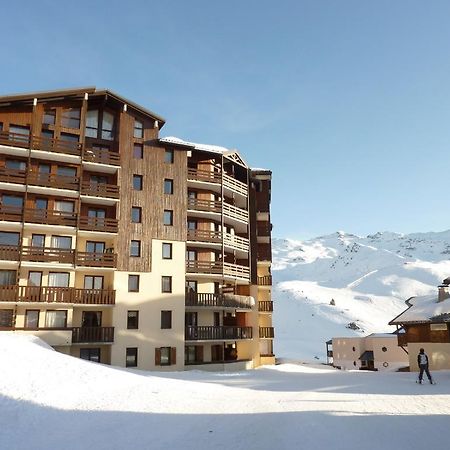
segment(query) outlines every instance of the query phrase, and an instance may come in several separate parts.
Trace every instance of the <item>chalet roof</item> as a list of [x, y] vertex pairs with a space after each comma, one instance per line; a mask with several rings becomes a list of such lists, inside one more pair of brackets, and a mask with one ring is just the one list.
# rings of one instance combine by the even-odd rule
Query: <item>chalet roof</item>
[[399, 325], [407, 323], [435, 323], [450, 322], [450, 298], [440, 302], [439, 303], [437, 295], [430, 295], [426, 296], [413, 297], [406, 302], [410, 307], [393, 319], [389, 324], [392, 325]]
[[127, 107], [135, 110], [146, 116], [150, 117], [160, 122], [159, 128], [161, 128], [164, 124], [166, 122], [164, 118], [136, 103], [131, 101], [108, 89], [99, 89], [93, 86], [84, 87], [46, 91], [38, 91], [26, 93], [14, 94], [0, 96], [0, 106], [7, 106], [17, 102], [22, 103], [32, 103], [34, 98], [41, 100], [53, 100], [73, 98], [74, 99], [83, 99], [85, 92], [90, 96], [105, 96], [114, 99], [119, 102], [127, 105]]
[[160, 138], [159, 142], [173, 145], [183, 147], [187, 149], [197, 150], [211, 153], [220, 154], [237, 163], [241, 165], [246, 168], [249, 167], [236, 150], [230, 149], [220, 146], [205, 144], [198, 143], [186, 141], [176, 137], [170, 136], [171, 137]]

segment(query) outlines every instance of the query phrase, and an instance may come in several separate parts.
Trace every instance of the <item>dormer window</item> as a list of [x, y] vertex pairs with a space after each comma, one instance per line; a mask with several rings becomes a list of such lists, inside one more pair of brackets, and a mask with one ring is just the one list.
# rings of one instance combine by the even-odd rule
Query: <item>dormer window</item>
[[[114, 136], [115, 116], [111, 113], [107, 111], [90, 110], [87, 112], [86, 123], [86, 129], [85, 133], [86, 137], [96, 138], [100, 139], [109, 140], [113, 140]], [[99, 125], [101, 122], [101, 129], [99, 129]]]

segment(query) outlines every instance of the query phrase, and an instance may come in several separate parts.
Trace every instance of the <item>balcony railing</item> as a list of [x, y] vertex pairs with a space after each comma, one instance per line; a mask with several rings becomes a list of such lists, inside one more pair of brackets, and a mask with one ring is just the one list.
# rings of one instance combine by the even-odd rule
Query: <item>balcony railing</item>
[[73, 327], [72, 330], [72, 343], [110, 343], [114, 342], [114, 327]]
[[188, 307], [209, 307], [218, 308], [224, 307], [237, 308], [252, 309], [253, 299], [248, 296], [244, 296], [229, 294], [200, 293], [190, 292], [186, 293], [185, 304]]
[[26, 208], [24, 211], [24, 221], [27, 222], [45, 224], [55, 225], [70, 226], [75, 227], [77, 223], [77, 214], [73, 212], [58, 211], [54, 210], [40, 209], [36, 209]]
[[82, 216], [79, 219], [79, 228], [83, 230], [91, 231], [95, 231], [117, 233], [118, 231], [118, 220], [110, 218], [102, 218]]
[[223, 212], [225, 217], [227, 217], [241, 221], [248, 222], [248, 211], [245, 210], [234, 206], [227, 203], [223, 203]]
[[23, 246], [22, 249], [22, 260], [26, 261], [35, 262], [54, 262], [70, 264], [74, 264], [74, 250], [68, 249], [55, 248], [47, 247]]
[[26, 175], [26, 171], [22, 170], [18, 170], [5, 167], [0, 167], [0, 181], [3, 182], [10, 183], [23, 184], [25, 183]]
[[203, 170], [198, 169], [188, 168], [188, 180], [198, 181], [219, 184], [222, 182], [222, 177], [220, 172]]
[[259, 312], [273, 312], [273, 301], [259, 301], [258, 304], [258, 308]]
[[30, 139], [29, 135], [9, 132], [0, 132], [0, 145], [11, 146], [15, 147], [28, 148], [30, 147]]
[[16, 302], [45, 303], [60, 303], [83, 304], [115, 305], [115, 291], [104, 289], [83, 289], [68, 287], [51, 287], [7, 285], [5, 286], [0, 286], [0, 301]]
[[23, 212], [23, 208], [14, 206], [2, 205], [0, 203], [0, 220], [8, 221], [21, 222], [22, 220]]
[[250, 274], [249, 267], [239, 265], [235, 264], [218, 262], [212, 261], [200, 261], [196, 260], [192, 261], [188, 260], [186, 263], [186, 270], [188, 273], [215, 274], [223, 275], [240, 278], [244, 278], [248, 279]]
[[265, 275], [267, 276], [263, 276], [257, 277], [257, 284], [260, 286], [272, 286], [272, 276], [270, 275]]
[[189, 341], [196, 340], [229, 340], [252, 339], [252, 327], [223, 326], [185, 326], [185, 340]]
[[194, 242], [201, 242], [221, 244], [223, 239], [224, 245], [235, 248], [239, 250], [248, 251], [249, 247], [249, 239], [241, 237], [234, 234], [226, 233], [222, 233], [218, 231], [201, 230], [195, 229], [197, 230], [188, 230], [187, 235], [187, 240]]
[[208, 212], [221, 213], [222, 209], [222, 204], [220, 201], [206, 200], [194, 198], [188, 198], [188, 209], [196, 211]]
[[84, 195], [99, 197], [115, 198], [119, 198], [119, 186], [115, 185], [103, 183], [98, 183], [86, 181], [82, 181], [81, 188], [81, 193]]
[[20, 258], [20, 246], [16, 245], [0, 245], [0, 260], [13, 261], [18, 261]]
[[77, 177], [54, 174], [47, 173], [33, 172], [29, 172], [27, 180], [28, 180], [28, 184], [53, 188], [62, 189], [79, 190], [79, 178]]
[[274, 328], [272, 327], [259, 327], [259, 337], [262, 338], [274, 338]]
[[241, 195], [247, 197], [248, 193], [248, 188], [246, 184], [228, 175], [224, 174], [223, 177], [223, 183], [224, 187], [231, 190], [236, 193]]
[[120, 166], [120, 155], [118, 152], [114, 152], [108, 149], [104, 148], [95, 148], [89, 147], [91, 148], [85, 148], [83, 155], [83, 160], [87, 162], [97, 163], [102, 164], [115, 165]]
[[82, 146], [80, 142], [75, 142], [62, 139], [51, 138], [32, 136], [31, 140], [32, 142], [32, 149], [50, 152], [66, 154], [77, 156], [81, 156], [81, 150]]
[[113, 253], [100, 253], [86, 252], [82, 252], [76, 251], [76, 265], [94, 267], [98, 267], [113, 268], [117, 266], [117, 254]]

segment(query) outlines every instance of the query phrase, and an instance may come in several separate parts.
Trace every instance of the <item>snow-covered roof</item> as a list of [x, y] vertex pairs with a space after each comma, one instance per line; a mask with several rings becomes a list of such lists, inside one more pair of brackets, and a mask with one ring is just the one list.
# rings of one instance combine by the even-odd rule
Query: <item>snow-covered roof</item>
[[409, 308], [391, 321], [390, 324], [415, 323], [438, 322], [450, 322], [450, 298], [440, 302], [439, 303], [437, 295], [429, 295], [427, 296], [418, 296], [408, 300]]
[[231, 150], [221, 146], [197, 143], [184, 140], [176, 137], [170, 136], [171, 137], [159, 138], [160, 142], [168, 143], [190, 147], [197, 150], [206, 151], [219, 154], [233, 153], [236, 150]]

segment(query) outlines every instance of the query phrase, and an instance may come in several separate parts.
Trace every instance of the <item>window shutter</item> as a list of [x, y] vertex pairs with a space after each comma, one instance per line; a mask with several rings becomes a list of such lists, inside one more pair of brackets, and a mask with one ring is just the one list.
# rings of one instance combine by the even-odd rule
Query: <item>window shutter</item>
[[161, 352], [160, 348], [156, 348], [155, 351], [155, 364], [156, 366], [160, 366], [161, 364]]
[[176, 347], [172, 347], [171, 350], [170, 364], [173, 365], [177, 364], [176, 363]]
[[196, 361], [199, 362], [203, 362], [203, 346], [196, 346]]

